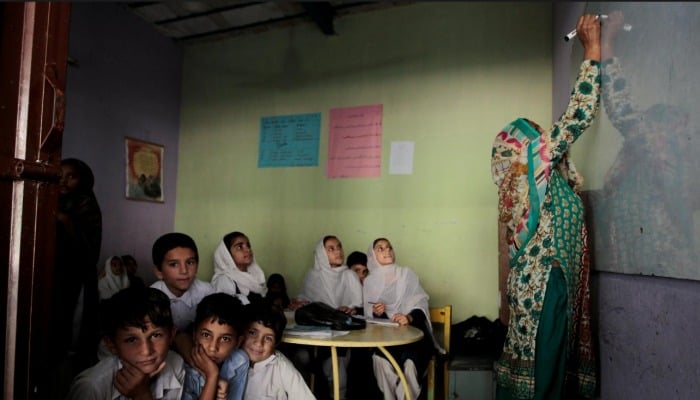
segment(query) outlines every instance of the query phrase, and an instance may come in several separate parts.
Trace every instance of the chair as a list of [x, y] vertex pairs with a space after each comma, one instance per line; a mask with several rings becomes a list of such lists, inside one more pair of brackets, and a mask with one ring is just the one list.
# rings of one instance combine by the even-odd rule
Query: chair
[[[451, 316], [452, 306], [449, 305], [441, 307], [430, 307], [430, 320], [432, 324], [434, 334], [436, 339], [447, 352], [449, 357], [450, 336], [451, 326]], [[446, 399], [449, 392], [449, 385], [448, 362], [447, 357], [441, 359], [434, 355], [429, 361], [427, 373], [427, 400], [435, 400], [436, 372], [440, 364], [442, 364], [442, 374], [443, 386], [442, 393], [443, 399]]]

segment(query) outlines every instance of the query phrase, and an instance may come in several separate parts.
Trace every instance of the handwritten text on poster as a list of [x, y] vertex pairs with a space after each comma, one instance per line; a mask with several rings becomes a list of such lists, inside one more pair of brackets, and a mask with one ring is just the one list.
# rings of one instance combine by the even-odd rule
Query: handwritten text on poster
[[382, 119], [383, 105], [374, 105], [331, 109], [329, 117], [329, 141], [327, 175], [328, 179], [337, 178], [376, 177], [381, 176], [382, 128]]
[[261, 117], [258, 168], [275, 167], [318, 166], [318, 161], [321, 113], [316, 113]]

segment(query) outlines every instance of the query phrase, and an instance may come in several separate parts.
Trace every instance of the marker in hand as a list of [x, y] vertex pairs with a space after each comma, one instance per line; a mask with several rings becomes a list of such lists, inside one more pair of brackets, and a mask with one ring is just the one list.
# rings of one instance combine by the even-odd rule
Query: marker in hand
[[[568, 41], [574, 38], [577, 34], [577, 33], [576, 29], [574, 29], [566, 35], [565, 36], [563, 40]], [[632, 25], [627, 23], [623, 25], [622, 29], [627, 32], [631, 31], [632, 29]], [[603, 20], [608, 18], [608, 15], [604, 14], [600, 14], [596, 16], [596, 19], [603, 19]]]

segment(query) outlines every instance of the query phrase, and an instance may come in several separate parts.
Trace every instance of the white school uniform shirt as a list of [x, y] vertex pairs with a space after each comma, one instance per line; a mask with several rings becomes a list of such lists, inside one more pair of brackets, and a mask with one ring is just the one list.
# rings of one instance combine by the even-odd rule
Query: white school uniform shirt
[[306, 384], [302, 376], [296, 369], [290, 360], [284, 356], [281, 352], [277, 351], [267, 359], [256, 363], [249, 369], [244, 400], [315, 400], [314, 395]]
[[[92, 367], [85, 370], [76, 377], [73, 382], [66, 400], [129, 400], [123, 395], [114, 387], [113, 380], [118, 370], [122, 369], [122, 364], [118, 357], [114, 355], [100, 361]], [[180, 355], [169, 350], [166, 360], [166, 365], [162, 372], [151, 382], [151, 392], [154, 400], [181, 400], [185, 375], [184, 362]]]
[[170, 300], [172, 317], [179, 331], [185, 331], [194, 320], [196, 315], [196, 308], [200, 301], [206, 296], [215, 292], [214, 288], [210, 283], [195, 279], [189, 289], [180, 297], [175, 296], [167, 287], [164, 281], [160, 280], [152, 284], [151, 287], [159, 290], [165, 293]]

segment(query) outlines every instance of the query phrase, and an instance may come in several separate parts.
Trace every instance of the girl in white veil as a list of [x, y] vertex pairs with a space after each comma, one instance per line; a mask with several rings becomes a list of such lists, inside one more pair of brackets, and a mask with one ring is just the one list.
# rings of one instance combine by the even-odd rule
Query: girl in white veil
[[[300, 300], [322, 302], [353, 316], [362, 305], [362, 285], [357, 275], [345, 265], [342, 244], [337, 237], [331, 235], [323, 238], [317, 242], [314, 254], [314, 266], [306, 273], [299, 296]], [[339, 385], [341, 398], [345, 398], [347, 391], [347, 366], [350, 360], [350, 353], [348, 349], [339, 349], [338, 357], [339, 375]], [[318, 357], [322, 360], [322, 368], [329, 385], [329, 389], [333, 387], [332, 362], [327, 348], [322, 348], [326, 350], [319, 349]]]
[[130, 286], [130, 282], [122, 261], [120, 257], [116, 256], [112, 256], [107, 259], [105, 265], [103, 275], [99, 279], [98, 284], [98, 288], [100, 300], [108, 299], [121, 290]]
[[214, 255], [214, 275], [211, 282], [217, 292], [224, 292], [238, 297], [244, 305], [253, 302], [261, 301], [267, 293], [266, 279], [263, 271], [256, 261], [248, 237], [240, 232], [231, 232], [225, 236], [217, 248]]
[[345, 265], [342, 244], [336, 236], [326, 236], [317, 243], [314, 254], [315, 258], [314, 266], [306, 273], [299, 296], [300, 300], [317, 301], [325, 303], [344, 312], [352, 315], [356, 313], [355, 308], [362, 306], [362, 286], [356, 274]]
[[[375, 240], [369, 248], [367, 253], [369, 274], [365, 280], [363, 288], [364, 300], [364, 314], [368, 317], [388, 318], [402, 325], [412, 325], [422, 330], [425, 336], [418, 342], [406, 345], [388, 347], [387, 349], [402, 367], [408, 382], [411, 398], [416, 399], [421, 391], [420, 381], [424, 374], [429, 360], [435, 351], [444, 352], [434, 340], [429, 317], [429, 296], [421, 286], [417, 275], [409, 268], [396, 265], [393, 248], [388, 239], [380, 238]], [[382, 353], [376, 352], [372, 357], [374, 371], [378, 385], [384, 395], [384, 399], [404, 399], [404, 390], [393, 367]]]
[[[121, 257], [117, 256], [113, 256], [106, 259], [104, 270], [100, 275], [98, 279], [98, 288], [100, 301], [111, 298], [115, 294], [120, 291], [131, 286], [131, 282], [129, 279], [127, 269]], [[103, 340], [99, 340], [97, 355], [99, 361], [113, 354], [107, 347]]]

